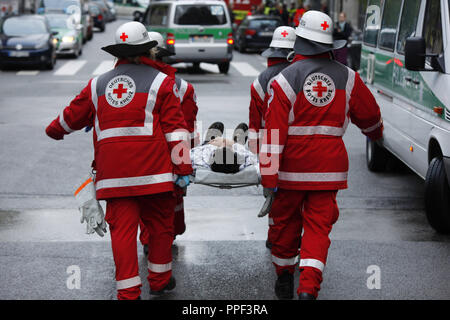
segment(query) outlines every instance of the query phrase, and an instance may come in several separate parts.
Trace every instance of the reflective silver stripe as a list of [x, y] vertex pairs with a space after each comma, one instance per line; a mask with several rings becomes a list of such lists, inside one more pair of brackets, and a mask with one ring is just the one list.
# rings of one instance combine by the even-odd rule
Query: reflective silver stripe
[[117, 290], [120, 290], [129, 288], [137, 286], [142, 284], [139, 276], [138, 276], [131, 278], [117, 281], [116, 283], [117, 287]]
[[265, 94], [261, 85], [259, 82], [258, 78], [253, 82], [253, 86], [255, 90], [258, 94], [258, 95], [262, 101], [264, 101], [265, 95]]
[[381, 119], [377, 124], [368, 128], [362, 130], [363, 133], [368, 133], [372, 132], [380, 127], [381, 127], [381, 126], [383, 122]]
[[175, 212], [180, 211], [184, 209], [184, 203], [181, 203], [176, 206], [175, 207]]
[[97, 140], [99, 141], [103, 139], [115, 137], [136, 136], [147, 136], [152, 134], [152, 129], [148, 127], [122, 127], [118, 128], [115, 128], [107, 129], [99, 132]]
[[152, 263], [148, 261], [148, 269], [153, 272], [160, 273], [166, 272], [172, 270], [172, 262], [165, 264], [158, 264]]
[[297, 97], [295, 91], [294, 91], [289, 83], [283, 75], [283, 74], [280, 73], [276, 78], [275, 80], [280, 86], [284, 93], [291, 103], [291, 106], [293, 106], [295, 102]]
[[348, 172], [325, 173], [319, 172], [321, 173], [304, 173], [284, 172], [280, 171], [279, 174], [279, 180], [298, 182], [328, 182], [347, 181]]
[[269, 226], [273, 226], [274, 225], [274, 221], [273, 218], [269, 218], [268, 221]]
[[107, 179], [101, 180], [96, 182], [96, 191], [107, 188], [128, 187], [135, 186], [139, 186], [169, 182], [173, 182], [173, 173], [163, 173], [165, 174], [150, 175], [146, 176], [134, 177]]
[[343, 128], [344, 128], [344, 134], [349, 124], [349, 114], [348, 116], [350, 105], [349, 107], [349, 103], [354, 86], [355, 82], [355, 72], [351, 69], [347, 67], [348, 71], [348, 77], [346, 87], [346, 101], [345, 116], [345, 120]]
[[288, 128], [288, 135], [295, 135], [299, 136], [306, 135], [324, 135], [339, 136], [343, 136], [345, 132], [344, 128], [335, 127], [329, 126], [293, 126]]
[[179, 90], [180, 102], [183, 103], [184, 97], [186, 93], [188, 87], [188, 83], [185, 80], [181, 79], [181, 82]]
[[263, 144], [261, 147], [261, 152], [265, 153], [280, 154], [283, 152], [284, 146], [282, 145], [273, 145]]
[[60, 124], [67, 133], [70, 133], [76, 131], [72, 129], [71, 129], [66, 122], [64, 118], [64, 109], [63, 109], [60, 114], [59, 117], [59, 122]]
[[97, 83], [97, 81], [98, 77], [96, 77], [91, 80], [91, 99], [94, 106], [97, 111], [98, 104], [97, 87], [96, 89]]
[[292, 266], [297, 264], [298, 260], [298, 256], [292, 257], [294, 258], [285, 259], [279, 258], [273, 255], [272, 256], [272, 262], [278, 265], [279, 266]]
[[166, 137], [167, 142], [182, 141], [182, 140], [187, 141], [191, 140], [190, 139], [190, 135], [189, 132], [183, 131], [177, 131], [173, 132], [165, 134], [165, 139]]
[[302, 259], [301, 258], [299, 267], [312, 267], [318, 269], [322, 272], [323, 272], [325, 266], [324, 263], [316, 259]]

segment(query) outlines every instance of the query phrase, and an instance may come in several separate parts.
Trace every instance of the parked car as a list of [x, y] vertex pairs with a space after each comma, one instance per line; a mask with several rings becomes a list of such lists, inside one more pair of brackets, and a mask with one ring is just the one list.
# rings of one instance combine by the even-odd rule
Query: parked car
[[171, 63], [184, 62], [194, 63], [194, 67], [198, 67], [201, 62], [205, 62], [217, 64], [221, 73], [227, 74], [228, 72], [232, 58], [233, 40], [232, 33], [231, 22], [225, 2], [212, 0], [198, 1], [187, 0], [185, 1], [161, 1], [151, 2], [142, 20], [149, 30], [159, 32], [166, 37], [167, 49], [175, 53], [175, 55], [168, 58], [167, 62]]
[[246, 17], [241, 23], [237, 30], [235, 35], [236, 43], [236, 47], [241, 54], [249, 49], [263, 50], [269, 47], [273, 34], [274, 30], [278, 27], [282, 25], [282, 19], [276, 16], [256, 15], [252, 15]]
[[65, 14], [45, 14], [52, 31], [57, 33], [54, 39], [56, 46], [57, 51], [57, 55], [72, 55], [77, 58], [78, 56], [82, 54], [83, 41], [82, 32], [82, 26], [79, 24], [77, 24], [73, 17]]
[[90, 3], [88, 9], [89, 13], [93, 20], [94, 26], [94, 27], [99, 29], [102, 32], [104, 32], [106, 27], [106, 21], [101, 9], [100, 6], [95, 3]]
[[49, 69], [53, 69], [56, 61], [56, 49], [54, 43], [54, 35], [57, 33], [51, 31], [47, 20], [44, 16], [34, 15], [24, 15], [22, 16], [11, 16], [3, 19], [0, 26], [0, 68], [10, 65], [34, 65], [43, 67]]
[[111, 9], [106, 0], [93, 0], [90, 2], [97, 4], [101, 9], [103, 15], [106, 21], [107, 22], [111, 22], [115, 20], [116, 19], [115, 15], [116, 14], [112, 12]]
[[428, 221], [435, 231], [450, 234], [450, 97], [449, 93], [450, 83], [450, 14], [449, 1], [431, 0], [369, 0], [362, 47], [360, 73], [380, 106], [385, 128], [383, 141], [378, 143], [367, 140], [366, 156], [368, 169], [376, 172], [384, 170], [389, 159], [394, 155], [425, 180], [425, 208]]
[[113, 20], [114, 22], [117, 18], [117, 12], [114, 2], [111, 0], [106, 0], [106, 2], [109, 8], [113, 18]]

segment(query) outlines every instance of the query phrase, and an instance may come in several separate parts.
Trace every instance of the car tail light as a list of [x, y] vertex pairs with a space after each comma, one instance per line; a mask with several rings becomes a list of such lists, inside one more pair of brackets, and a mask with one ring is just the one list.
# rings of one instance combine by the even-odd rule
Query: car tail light
[[167, 45], [174, 45], [175, 43], [175, 38], [173, 33], [167, 33], [167, 39], [166, 41]]
[[103, 20], [103, 16], [102, 15], [98, 15], [98, 20]]
[[252, 29], [248, 29], [245, 31], [245, 35], [252, 36], [256, 34], [256, 30]]
[[227, 44], [232, 45], [234, 44], [233, 34], [231, 33], [229, 33], [228, 36], [227, 40]]

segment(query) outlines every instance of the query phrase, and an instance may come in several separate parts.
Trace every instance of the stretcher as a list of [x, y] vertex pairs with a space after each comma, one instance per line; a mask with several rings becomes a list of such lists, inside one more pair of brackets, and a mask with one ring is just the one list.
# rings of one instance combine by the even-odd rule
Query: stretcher
[[252, 165], [236, 173], [232, 174], [227, 174], [223, 173], [215, 172], [209, 169], [199, 168], [196, 169], [194, 175], [191, 176], [191, 182], [212, 187], [223, 189], [229, 189], [246, 187], [260, 185], [261, 179], [258, 165]]

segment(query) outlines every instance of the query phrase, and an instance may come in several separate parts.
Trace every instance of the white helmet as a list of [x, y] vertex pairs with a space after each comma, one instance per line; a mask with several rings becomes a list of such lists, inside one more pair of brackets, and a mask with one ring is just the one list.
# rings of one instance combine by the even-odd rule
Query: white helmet
[[148, 34], [151, 40], [157, 41], [157, 46], [160, 47], [164, 47], [165, 45], [163, 36], [158, 32], [153, 31], [149, 31]]
[[115, 34], [115, 40], [116, 44], [104, 47], [102, 49], [111, 54], [117, 57], [134, 56], [142, 54], [148, 53], [149, 50], [157, 45], [157, 42], [151, 40], [148, 33], [146, 27], [142, 23], [133, 21], [134, 22], [129, 22], [122, 25], [118, 28]]
[[273, 35], [272, 40], [270, 44], [270, 47], [275, 48], [280, 48], [293, 49], [296, 38], [296, 36], [294, 28], [286, 26], [281, 26], [277, 28], [276, 28]]
[[346, 45], [346, 40], [341, 40], [333, 41], [333, 21], [328, 15], [319, 11], [311, 10], [304, 13], [295, 32], [298, 37], [296, 40], [294, 48], [295, 52], [304, 55], [315, 55], [342, 48]]

